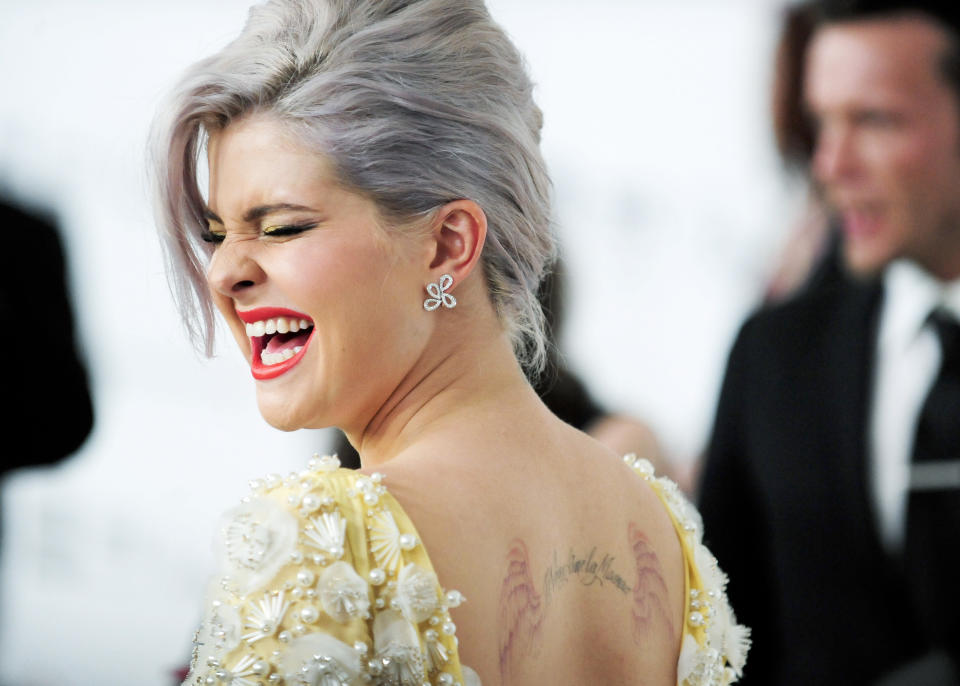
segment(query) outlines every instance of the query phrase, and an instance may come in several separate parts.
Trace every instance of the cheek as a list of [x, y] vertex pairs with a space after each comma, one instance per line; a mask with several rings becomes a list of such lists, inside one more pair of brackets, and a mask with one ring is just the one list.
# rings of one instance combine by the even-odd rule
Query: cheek
[[908, 151], [898, 161], [899, 163], [895, 170], [899, 190], [914, 207], [914, 213], [936, 215], [942, 212], [949, 206], [957, 205], [958, 180], [960, 182], [960, 158], [946, 150], [926, 147]]
[[955, 175], [960, 157], [955, 136], [937, 130], [921, 129], [910, 135], [905, 135], [892, 143], [889, 149], [887, 164], [891, 174], [896, 175], [905, 184], [913, 184], [917, 186], [942, 185], [945, 179]]
[[371, 345], [377, 345], [377, 336], [392, 336], [409, 325], [421, 306], [417, 293], [416, 278], [407, 263], [375, 245], [342, 245], [339, 249], [311, 251], [305, 250], [287, 265], [284, 290], [294, 296], [299, 305], [313, 316], [321, 331], [326, 327], [332, 343], [339, 349], [359, 345], [361, 340]]
[[232, 300], [221, 294], [215, 289], [211, 287], [209, 289], [211, 297], [216, 308], [224, 318], [228, 318], [234, 312], [233, 307]]
[[219, 293], [215, 290], [211, 288], [211, 296], [213, 303], [230, 330], [238, 344], [242, 347], [248, 345], [244, 324], [237, 317], [232, 299], [226, 297]]

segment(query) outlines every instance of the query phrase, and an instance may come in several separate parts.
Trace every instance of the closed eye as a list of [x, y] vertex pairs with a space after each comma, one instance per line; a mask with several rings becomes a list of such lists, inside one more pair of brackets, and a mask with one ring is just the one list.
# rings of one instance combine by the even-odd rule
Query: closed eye
[[[262, 234], [267, 237], [285, 237], [295, 235], [316, 227], [318, 223], [312, 223], [301, 225], [287, 225], [273, 226], [263, 229]], [[220, 244], [225, 240], [226, 232], [215, 232], [207, 229], [201, 231], [199, 237], [205, 242], [213, 244]]]
[[268, 237], [282, 237], [295, 235], [316, 227], [318, 223], [314, 222], [313, 223], [288, 225], [271, 226], [263, 229], [262, 234]]
[[208, 229], [200, 232], [200, 239], [207, 243], [218, 244], [222, 243], [225, 238], [225, 233], [213, 232]]

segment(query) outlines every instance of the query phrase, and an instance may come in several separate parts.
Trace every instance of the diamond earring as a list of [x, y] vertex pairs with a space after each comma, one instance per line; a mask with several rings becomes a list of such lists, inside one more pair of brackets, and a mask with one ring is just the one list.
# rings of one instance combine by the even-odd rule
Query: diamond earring
[[443, 274], [438, 283], [430, 283], [426, 285], [426, 291], [431, 297], [425, 299], [423, 306], [426, 311], [433, 311], [437, 309], [442, 305], [447, 308], [451, 309], [457, 306], [456, 298], [452, 295], [446, 292], [453, 285], [453, 277], [448, 274]]

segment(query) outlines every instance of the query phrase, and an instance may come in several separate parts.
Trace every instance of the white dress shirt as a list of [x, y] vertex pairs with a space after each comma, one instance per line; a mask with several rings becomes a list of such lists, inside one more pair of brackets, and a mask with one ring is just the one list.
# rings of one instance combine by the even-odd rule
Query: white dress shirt
[[911, 458], [917, 423], [921, 407], [939, 371], [942, 354], [937, 334], [926, 322], [930, 312], [937, 306], [947, 309], [960, 319], [960, 279], [947, 284], [940, 282], [911, 262], [901, 260], [890, 265], [884, 276], [884, 296], [878, 328], [873, 400], [870, 419], [868, 449], [872, 464], [871, 487], [882, 542], [889, 552], [901, 552], [904, 543], [906, 510]]

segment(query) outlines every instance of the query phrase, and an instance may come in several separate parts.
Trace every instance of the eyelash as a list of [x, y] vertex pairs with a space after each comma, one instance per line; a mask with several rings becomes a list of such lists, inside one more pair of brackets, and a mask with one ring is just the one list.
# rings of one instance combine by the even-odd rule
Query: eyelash
[[222, 243], [225, 237], [225, 234], [217, 234], [207, 229], [200, 232], [200, 239], [206, 243], [217, 244]]
[[267, 228], [263, 230], [262, 235], [272, 237], [281, 237], [295, 235], [315, 227], [317, 223], [309, 223], [305, 224], [281, 225]]
[[[317, 222], [299, 225], [295, 224], [291, 225], [281, 225], [268, 227], [262, 231], [262, 235], [266, 237], [284, 237], [296, 235], [305, 231], [317, 227]], [[207, 229], [200, 232], [200, 239], [207, 243], [218, 244], [222, 243], [226, 236], [226, 233], [215, 233]]]

